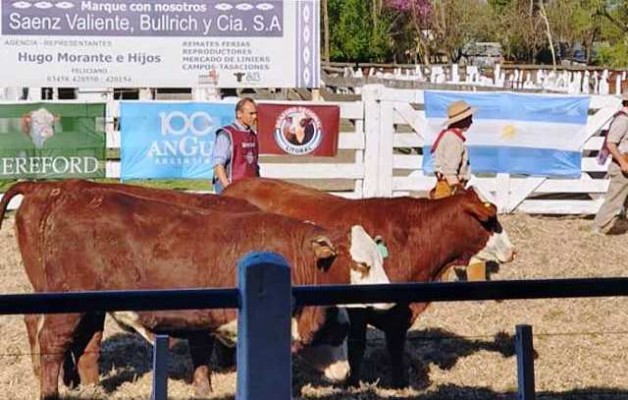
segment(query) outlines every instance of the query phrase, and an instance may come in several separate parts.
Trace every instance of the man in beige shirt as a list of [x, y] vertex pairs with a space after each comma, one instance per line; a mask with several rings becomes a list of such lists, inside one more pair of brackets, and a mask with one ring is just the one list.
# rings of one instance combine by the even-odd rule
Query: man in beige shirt
[[617, 219], [618, 215], [628, 196], [628, 89], [623, 91], [622, 96], [622, 109], [616, 113], [611, 123], [606, 139], [606, 147], [612, 158], [608, 171], [610, 178], [610, 184], [604, 202], [595, 217], [592, 230], [595, 233], [608, 233], [613, 227]]
[[[455, 101], [448, 106], [448, 119], [445, 124], [447, 128], [440, 132], [431, 149], [434, 159], [434, 168], [437, 179], [436, 185], [430, 192], [430, 198], [434, 200], [454, 195], [459, 190], [464, 189], [471, 176], [471, 170], [469, 160], [468, 150], [465, 144], [466, 138], [464, 134], [471, 128], [473, 114], [476, 110], [464, 101]], [[483, 281], [487, 279], [487, 265], [483, 262], [477, 262], [464, 267], [468, 281]], [[456, 280], [456, 265], [443, 275], [445, 280]]]
[[437, 199], [449, 196], [453, 194], [459, 189], [463, 189], [470, 178], [470, 168], [468, 151], [465, 145], [466, 138], [464, 135], [472, 125], [472, 117], [475, 110], [470, 105], [463, 101], [455, 101], [448, 106], [448, 119], [445, 124], [447, 128], [440, 132], [431, 149], [434, 159], [434, 168], [437, 178], [437, 183], [434, 189], [430, 193], [430, 198]]

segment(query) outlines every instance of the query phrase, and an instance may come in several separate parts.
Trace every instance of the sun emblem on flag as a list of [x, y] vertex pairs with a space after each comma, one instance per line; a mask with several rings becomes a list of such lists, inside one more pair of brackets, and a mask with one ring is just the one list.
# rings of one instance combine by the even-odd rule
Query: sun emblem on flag
[[506, 139], [510, 139], [514, 137], [516, 134], [516, 129], [512, 124], [508, 124], [502, 128], [502, 131], [501, 136]]

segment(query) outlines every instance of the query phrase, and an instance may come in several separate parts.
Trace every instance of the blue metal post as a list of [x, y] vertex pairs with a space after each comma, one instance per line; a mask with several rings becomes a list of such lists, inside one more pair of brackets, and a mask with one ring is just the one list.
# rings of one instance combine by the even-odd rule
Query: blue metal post
[[247, 254], [239, 263], [239, 279], [240, 305], [238, 318], [237, 365], [237, 400], [291, 400], [291, 282], [290, 267], [284, 258], [274, 253], [263, 252]]
[[168, 355], [169, 347], [168, 349], [169, 339], [167, 335], [156, 335], [153, 350], [153, 384], [151, 400], [167, 400], [168, 370]]
[[515, 344], [517, 357], [518, 375], [518, 400], [536, 400], [535, 391], [534, 358], [532, 327], [529, 325], [516, 325], [516, 342]]

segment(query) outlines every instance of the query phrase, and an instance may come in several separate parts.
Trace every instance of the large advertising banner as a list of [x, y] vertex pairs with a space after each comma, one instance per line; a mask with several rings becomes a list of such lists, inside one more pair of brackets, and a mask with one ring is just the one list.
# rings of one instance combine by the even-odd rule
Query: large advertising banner
[[167, 179], [171, 178], [202, 179], [210, 181], [213, 177], [212, 156], [217, 130], [223, 126], [231, 123], [235, 116], [234, 104], [221, 103], [148, 102], [129, 101], [120, 104], [121, 137], [121, 179]]
[[99, 178], [105, 178], [106, 165], [105, 104], [87, 103], [0, 103], [0, 179], [8, 179]]
[[211, 84], [220, 87], [318, 87], [320, 78], [319, 19], [319, 0], [36, 0], [0, 0], [0, 14], [2, 67], [0, 71], [0, 86], [6, 86], [53, 87], [200, 87]]
[[285, 104], [259, 104], [257, 108], [258, 114], [258, 134], [261, 154], [290, 155], [303, 156], [303, 155], [332, 157], [336, 155], [338, 147], [340, 112], [339, 107], [334, 105], [317, 105], [289, 103]]

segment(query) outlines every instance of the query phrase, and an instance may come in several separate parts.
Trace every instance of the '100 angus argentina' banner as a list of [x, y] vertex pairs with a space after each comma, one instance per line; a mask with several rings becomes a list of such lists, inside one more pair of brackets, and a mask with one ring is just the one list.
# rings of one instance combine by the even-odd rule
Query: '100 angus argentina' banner
[[473, 117], [473, 124], [466, 135], [471, 168], [474, 173], [507, 173], [546, 177], [579, 178], [581, 173], [581, 149], [579, 144], [586, 126], [590, 99], [588, 96], [576, 96], [521, 94], [502, 92], [492, 92], [482, 93], [425, 91], [425, 106], [426, 126], [424, 130], [425, 146], [423, 150], [423, 169], [428, 173], [433, 172], [433, 159], [429, 149], [441, 130], [445, 128], [444, 124], [447, 118], [447, 108], [450, 103], [462, 99], [477, 109]]
[[320, 64], [319, 35], [319, 0], [6, 0], [0, 0], [0, 52], [3, 66], [0, 70], [0, 86], [15, 86], [16, 76], [22, 86], [87, 87], [197, 87], [210, 84], [222, 87], [318, 87]]
[[223, 126], [232, 122], [235, 115], [233, 104], [222, 103], [146, 102], [129, 101], [121, 103], [120, 109], [121, 127], [121, 179], [182, 178], [211, 180], [213, 176], [212, 157], [216, 131]]

